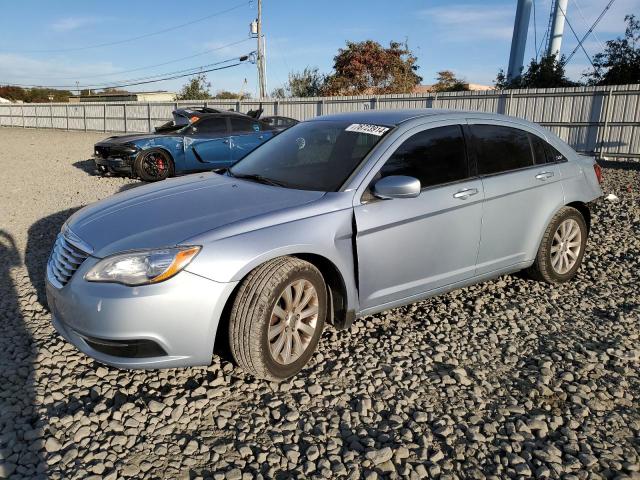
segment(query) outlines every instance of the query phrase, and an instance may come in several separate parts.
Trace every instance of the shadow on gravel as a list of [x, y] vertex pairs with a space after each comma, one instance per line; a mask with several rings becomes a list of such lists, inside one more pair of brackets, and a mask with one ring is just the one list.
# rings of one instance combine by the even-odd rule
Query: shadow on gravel
[[126, 184], [121, 187], [120, 186], [119, 192], [124, 192], [145, 185], [149, 184], [148, 183], [143, 181], [136, 181], [136, 183], [130, 183]]
[[73, 166], [83, 171], [92, 176], [99, 176], [93, 159], [88, 159], [86, 160], [81, 160], [74, 163], [73, 162]]
[[37, 293], [37, 300], [44, 308], [48, 310], [46, 299], [45, 285], [44, 281], [45, 277], [47, 260], [57, 236], [64, 222], [81, 207], [64, 210], [41, 219], [34, 223], [28, 230], [28, 240], [25, 255], [25, 265], [27, 269], [30, 280]]
[[42, 435], [42, 422], [37, 413], [35, 405], [34, 368], [37, 352], [30, 332], [26, 327], [24, 318], [21, 312], [18, 289], [11, 277], [11, 270], [20, 267], [22, 263], [13, 237], [0, 229], [0, 298], [0, 327], [3, 333], [0, 337], [0, 478], [45, 478], [46, 464], [41, 452], [43, 448]]

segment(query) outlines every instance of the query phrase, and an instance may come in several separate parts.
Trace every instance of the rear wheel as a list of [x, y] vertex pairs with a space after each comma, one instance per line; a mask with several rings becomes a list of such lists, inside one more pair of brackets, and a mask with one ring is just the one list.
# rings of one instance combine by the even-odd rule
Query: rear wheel
[[231, 352], [238, 365], [248, 372], [258, 377], [273, 380], [282, 380], [298, 373], [310, 359], [318, 344], [327, 313], [327, 294], [325, 282], [320, 272], [312, 264], [293, 257], [280, 257], [264, 264], [252, 271], [242, 283], [236, 296], [230, 316], [229, 333]]
[[528, 271], [533, 278], [552, 283], [561, 283], [572, 279], [581, 265], [584, 254], [588, 232], [587, 226], [583, 216], [579, 211], [571, 207], [563, 207], [554, 215], [545, 232], [535, 261]]
[[173, 163], [168, 153], [160, 149], [150, 149], [142, 151], [136, 158], [134, 165], [134, 169], [136, 173], [143, 181], [150, 182], [160, 181], [165, 179], [173, 173]]

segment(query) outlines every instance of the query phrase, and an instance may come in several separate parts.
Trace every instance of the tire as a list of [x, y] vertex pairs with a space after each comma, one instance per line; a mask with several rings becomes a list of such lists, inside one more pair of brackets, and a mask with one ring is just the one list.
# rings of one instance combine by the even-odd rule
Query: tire
[[161, 149], [155, 148], [142, 151], [136, 158], [134, 164], [134, 170], [138, 177], [144, 181], [149, 182], [161, 181], [174, 174], [174, 170], [173, 161], [168, 153]]
[[[231, 353], [237, 364], [247, 372], [259, 378], [278, 381], [283, 380], [298, 373], [310, 359], [316, 348], [323, 330], [327, 313], [327, 290], [325, 282], [319, 270], [308, 262], [292, 257], [281, 257], [267, 262], [253, 270], [242, 282], [236, 296], [231, 310], [229, 324], [229, 340]], [[303, 318], [295, 318], [295, 309], [287, 307], [285, 289], [292, 293], [290, 306], [301, 305], [299, 314], [307, 315]], [[290, 358], [286, 362], [287, 344], [289, 345]], [[294, 303], [300, 291], [301, 300], [298, 304]], [[307, 304], [303, 304], [307, 296], [311, 296]], [[315, 315], [308, 313], [318, 309]], [[292, 311], [292, 316], [287, 315], [287, 311]], [[274, 337], [278, 330], [282, 333]]]
[[[545, 231], [534, 264], [526, 271], [531, 278], [553, 284], [563, 283], [573, 279], [581, 265], [585, 250], [588, 233], [588, 229], [584, 218], [579, 211], [571, 207], [563, 207], [554, 215]], [[564, 256], [561, 252], [567, 252]], [[564, 242], [559, 241], [564, 238]], [[566, 257], [566, 261], [561, 257]]]

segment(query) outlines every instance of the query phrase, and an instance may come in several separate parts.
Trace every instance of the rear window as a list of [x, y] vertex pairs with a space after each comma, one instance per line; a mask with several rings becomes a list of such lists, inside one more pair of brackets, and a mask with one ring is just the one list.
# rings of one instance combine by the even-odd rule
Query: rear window
[[260, 131], [260, 126], [258, 122], [249, 119], [241, 118], [232, 118], [230, 119], [232, 132], [237, 133], [249, 133], [256, 132]]
[[480, 175], [489, 175], [528, 167], [534, 165], [533, 153], [527, 132], [514, 128], [496, 125], [471, 125], [471, 132], [473, 137], [477, 155], [478, 171]]

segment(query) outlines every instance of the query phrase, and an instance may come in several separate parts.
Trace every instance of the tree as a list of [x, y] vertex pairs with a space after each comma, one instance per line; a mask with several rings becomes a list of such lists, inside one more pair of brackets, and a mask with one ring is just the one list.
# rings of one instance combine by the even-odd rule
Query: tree
[[307, 67], [301, 72], [290, 72], [288, 76], [288, 80], [286, 84], [281, 87], [277, 88], [272, 91], [271, 96], [275, 98], [296, 97], [314, 97], [322, 95], [323, 89], [325, 83], [326, 75], [320, 73], [317, 67]]
[[437, 81], [432, 87], [432, 91], [441, 92], [468, 91], [469, 89], [468, 84], [462, 80], [456, 77], [454, 73], [448, 70], [438, 72]]
[[28, 103], [67, 102], [70, 96], [72, 96], [71, 92], [67, 90], [60, 90], [48, 88], [33, 88], [25, 89], [20, 87], [10, 86], [0, 87], [0, 96], [13, 101], [22, 101]]
[[251, 98], [250, 93], [246, 92], [239, 92], [237, 93], [225, 90], [219, 90], [213, 98], [218, 99], [232, 99], [241, 100]]
[[635, 15], [625, 15], [625, 21], [627, 25], [624, 38], [619, 38], [607, 41], [605, 51], [595, 55], [593, 60], [594, 68], [593, 72], [586, 74], [588, 85], [608, 85], [640, 83], [640, 20], [636, 20]]
[[387, 49], [371, 39], [363, 42], [347, 42], [346, 48], [340, 49], [334, 59], [334, 72], [326, 78], [323, 93], [330, 95], [347, 95], [401, 93], [409, 93], [422, 79], [416, 72], [419, 68], [416, 64], [417, 59], [405, 44], [392, 41]]
[[201, 73], [191, 78], [187, 84], [183, 86], [180, 92], [177, 96], [177, 100], [203, 100], [211, 98], [210, 92], [211, 84], [207, 80], [206, 75]]
[[512, 79], [507, 79], [503, 70], [500, 70], [494, 83], [498, 89], [526, 88], [546, 88], [569, 87], [578, 85], [566, 77], [564, 55], [559, 59], [554, 55], [547, 55], [540, 58], [540, 60], [532, 59], [527, 69], [523, 71], [521, 75]]

